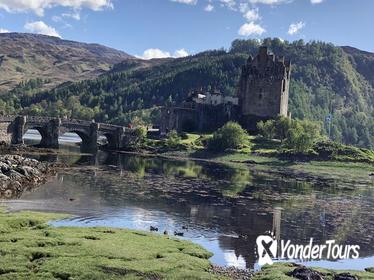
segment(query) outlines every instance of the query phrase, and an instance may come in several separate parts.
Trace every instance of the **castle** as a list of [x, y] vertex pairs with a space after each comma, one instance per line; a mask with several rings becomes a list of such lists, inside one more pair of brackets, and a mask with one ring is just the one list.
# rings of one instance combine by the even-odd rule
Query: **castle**
[[178, 131], [196, 131], [200, 132], [213, 131], [224, 125], [227, 121], [237, 121], [246, 129], [252, 132], [256, 131], [256, 123], [262, 120], [273, 119], [280, 115], [284, 116], [288, 116], [288, 105], [291, 65], [290, 61], [285, 60], [284, 57], [277, 57], [268, 51], [267, 47], [263, 46], [259, 48], [259, 54], [255, 57], [250, 56], [242, 69], [236, 97], [228, 96], [224, 96], [218, 92], [212, 92], [194, 91], [188, 97], [180, 106], [171, 106], [163, 108], [161, 116], [161, 132], [164, 133], [174, 129]]
[[260, 47], [258, 55], [255, 58], [249, 57], [246, 64], [242, 67], [242, 71], [237, 94], [239, 99], [240, 113], [240, 117], [239, 121], [243, 126], [249, 130], [255, 130], [258, 121], [275, 118], [279, 115], [288, 116], [288, 106], [290, 78], [291, 65], [290, 61], [286, 61], [283, 57], [277, 57], [273, 54], [269, 54], [267, 47]]

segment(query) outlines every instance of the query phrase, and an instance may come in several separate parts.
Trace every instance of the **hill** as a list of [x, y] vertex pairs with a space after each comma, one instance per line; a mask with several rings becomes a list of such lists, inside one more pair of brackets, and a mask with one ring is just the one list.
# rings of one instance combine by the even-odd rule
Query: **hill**
[[[95, 118], [100, 121], [107, 121], [119, 124], [141, 120], [148, 122], [158, 120], [158, 107], [171, 102], [179, 103], [185, 98], [190, 90], [197, 88], [215, 88], [227, 95], [234, 95], [242, 66], [250, 54], [256, 55], [260, 42], [253, 40], [235, 40], [228, 51], [222, 50], [208, 51], [184, 58], [160, 60], [156, 63], [150, 62], [144, 67], [144, 61], [138, 60], [126, 61], [114, 67], [112, 71], [96, 79], [61, 86], [52, 90], [36, 93], [24, 93], [13, 91], [0, 105], [0, 109], [7, 112], [15, 110], [30, 114], [65, 115], [80, 118]], [[331, 137], [337, 141], [362, 147], [374, 147], [374, 83], [373, 54], [346, 47], [338, 47], [328, 43], [318, 42], [306, 43], [302, 41], [284, 42], [278, 39], [265, 39], [263, 43], [277, 54], [290, 58], [293, 64], [290, 94], [290, 108], [293, 118], [317, 120], [323, 122], [328, 114], [332, 113]], [[326, 133], [330, 128], [325, 124]]]
[[34, 34], [12, 33], [0, 33], [0, 94], [16, 87], [21, 82], [29, 82], [35, 79], [44, 79], [37, 82], [43, 88], [52, 88], [57, 85], [67, 81], [73, 81], [96, 78], [101, 74], [109, 70], [111, 66], [124, 60], [132, 57], [124, 52], [120, 51], [96, 44], [89, 44], [65, 40], [55, 37]]

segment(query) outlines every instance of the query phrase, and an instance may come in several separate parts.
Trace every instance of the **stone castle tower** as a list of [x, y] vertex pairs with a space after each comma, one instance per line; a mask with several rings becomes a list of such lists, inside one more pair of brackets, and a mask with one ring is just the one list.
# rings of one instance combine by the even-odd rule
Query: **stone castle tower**
[[291, 65], [290, 61], [285, 61], [284, 57], [277, 57], [273, 54], [269, 53], [266, 46], [260, 47], [258, 55], [254, 58], [250, 56], [246, 64], [242, 68], [242, 72], [238, 88], [239, 105], [240, 117], [240, 121], [244, 127], [251, 131], [255, 131], [257, 122], [263, 120], [274, 118], [279, 115], [288, 116], [288, 108], [289, 90]]

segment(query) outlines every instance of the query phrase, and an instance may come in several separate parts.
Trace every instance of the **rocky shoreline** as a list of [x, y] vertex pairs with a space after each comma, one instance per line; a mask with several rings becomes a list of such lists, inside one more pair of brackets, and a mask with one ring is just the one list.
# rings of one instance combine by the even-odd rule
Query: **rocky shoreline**
[[27, 158], [17, 155], [0, 155], [0, 198], [9, 199], [17, 198], [25, 191], [46, 182], [49, 176], [54, 175], [57, 169], [51, 164], [40, 162], [34, 159]]

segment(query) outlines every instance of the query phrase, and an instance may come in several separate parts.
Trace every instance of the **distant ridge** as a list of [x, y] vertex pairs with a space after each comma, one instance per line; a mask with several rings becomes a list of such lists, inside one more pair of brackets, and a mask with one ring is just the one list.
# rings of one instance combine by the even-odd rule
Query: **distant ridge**
[[57, 85], [69, 81], [73, 81], [96, 78], [101, 74], [111, 69], [113, 65], [134, 57], [124, 52], [97, 44], [84, 43], [61, 39], [56, 37], [26, 33], [0, 33], [0, 93], [4, 93], [13, 88], [22, 81], [27, 81], [32, 79], [41, 78], [51, 82], [44, 84], [44, 88], [52, 88]]

